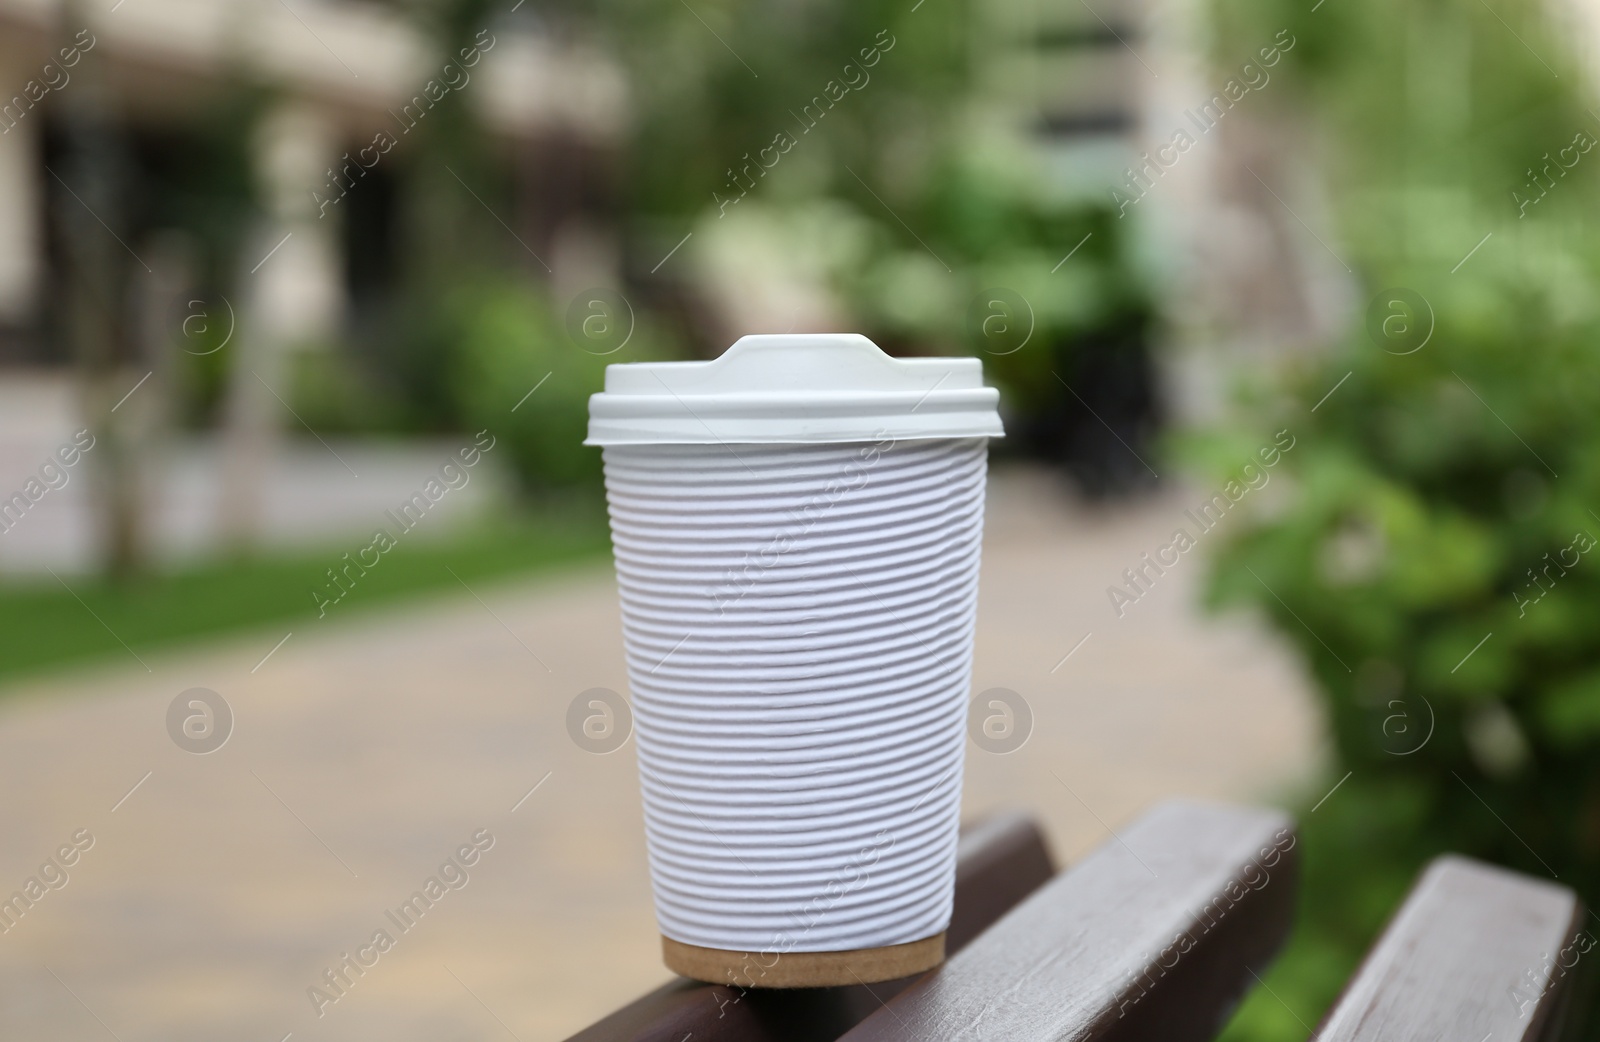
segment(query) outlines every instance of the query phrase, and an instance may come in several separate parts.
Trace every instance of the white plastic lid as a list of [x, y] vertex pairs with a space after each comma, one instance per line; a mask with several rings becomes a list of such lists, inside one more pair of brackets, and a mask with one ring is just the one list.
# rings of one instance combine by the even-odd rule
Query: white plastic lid
[[619, 364], [607, 366], [604, 392], [591, 396], [587, 445], [738, 443], [824, 443], [926, 438], [1003, 437], [996, 389], [983, 386], [981, 362], [975, 358], [893, 358], [861, 334], [746, 335], [712, 361]]

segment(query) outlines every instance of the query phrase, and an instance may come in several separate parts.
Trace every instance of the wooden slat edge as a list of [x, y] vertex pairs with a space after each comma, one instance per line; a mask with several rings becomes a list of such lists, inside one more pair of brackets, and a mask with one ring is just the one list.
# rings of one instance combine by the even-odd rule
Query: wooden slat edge
[[1298, 870], [1297, 841], [1290, 818], [1280, 813], [1207, 804], [1169, 803], [1153, 809], [1018, 906], [940, 969], [925, 976], [844, 1036], [848, 1042], [920, 1042], [927, 1039], [1008, 1042], [1161, 1039], [1165, 1042], [1199, 1042], [1210, 1039], [1254, 978], [1250, 976], [1281, 946], [1291, 924]]
[[[694, 1042], [753, 1042], [780, 1038], [787, 1042], [833, 1040], [910, 983], [910, 979], [871, 985], [778, 992], [709, 985], [679, 978], [644, 996], [570, 1038], [567, 1042], [680, 1042], [691, 1034]], [[1035, 823], [1025, 815], [1012, 813], [991, 816], [963, 829], [958, 846], [954, 913], [947, 937], [947, 950], [954, 953], [1052, 877], [1054, 871], [1043, 836]]]
[[1595, 935], [1585, 928], [1585, 906], [1568, 887], [1455, 855], [1445, 855], [1429, 863], [1315, 1034], [1324, 1042], [1374, 1042], [1403, 1037], [1492, 1037], [1497, 1042], [1545, 1042], [1560, 1036], [1581, 961], [1596, 945]]

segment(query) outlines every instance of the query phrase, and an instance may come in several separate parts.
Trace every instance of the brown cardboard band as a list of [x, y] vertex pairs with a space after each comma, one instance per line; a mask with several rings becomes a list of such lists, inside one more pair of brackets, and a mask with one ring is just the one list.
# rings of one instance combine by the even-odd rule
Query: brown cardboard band
[[801, 988], [878, 982], [904, 977], [934, 968], [944, 960], [945, 932], [924, 939], [891, 946], [845, 951], [809, 952], [747, 952], [706, 948], [662, 937], [664, 964], [680, 975], [707, 982], [743, 988]]

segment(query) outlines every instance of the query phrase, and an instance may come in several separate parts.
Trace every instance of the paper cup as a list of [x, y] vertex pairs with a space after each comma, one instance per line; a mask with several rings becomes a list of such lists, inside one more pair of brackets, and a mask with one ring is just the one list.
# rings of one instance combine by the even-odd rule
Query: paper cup
[[[897, 978], [938, 964], [951, 913], [988, 439], [999, 431], [992, 390], [983, 388], [974, 360], [890, 360], [862, 337], [748, 337], [715, 362], [646, 367], [667, 394], [627, 396], [627, 374], [595, 399], [590, 440], [602, 442], [652, 877], [667, 966], [691, 977], [742, 986], [811, 986]], [[761, 395], [810, 398], [830, 429], [806, 428], [803, 402], [782, 441], [782, 423], [752, 431], [738, 413], [744, 410], [765, 423], [785, 404], [769, 400], [765, 413], [748, 400]], [[703, 424], [700, 440], [666, 441], [659, 428], [687, 413]], [[627, 397], [655, 397], [656, 413], [603, 400], [620, 391]], [[627, 440], [628, 423], [642, 424], [660, 441]], [[854, 372], [839, 359], [867, 358], [873, 370]], [[698, 383], [680, 372], [728, 367]], [[917, 416], [942, 390], [967, 404], [942, 399]], [[933, 436], [928, 415], [954, 436]]]

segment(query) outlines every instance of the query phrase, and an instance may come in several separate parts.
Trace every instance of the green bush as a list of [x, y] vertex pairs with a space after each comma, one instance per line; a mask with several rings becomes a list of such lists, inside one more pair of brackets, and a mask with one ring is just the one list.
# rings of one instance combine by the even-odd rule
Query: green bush
[[[450, 391], [464, 422], [474, 429], [489, 429], [501, 440], [525, 488], [533, 492], [598, 489], [601, 476], [600, 450], [582, 445], [588, 425], [588, 398], [603, 389], [606, 365], [666, 358], [642, 322], [615, 351], [606, 339], [597, 346], [584, 346], [567, 332], [563, 317], [553, 314], [545, 298], [520, 285], [492, 284], [459, 291], [449, 306], [455, 333]], [[632, 321], [623, 314], [609, 318], [622, 324]]]
[[[1274, 472], [1275, 509], [1236, 533], [1214, 560], [1213, 601], [1256, 604], [1300, 651], [1323, 695], [1339, 767], [1350, 781], [1306, 820], [1308, 868], [1302, 955], [1306, 973], [1287, 987], [1324, 1006], [1396, 901], [1406, 880], [1432, 855], [1452, 849], [1564, 882], [1591, 897], [1600, 893], [1600, 562], [1589, 555], [1600, 539], [1600, 352], [1600, 322], [1562, 323], [1532, 289], [1479, 278], [1458, 297], [1440, 293], [1433, 301], [1439, 317], [1433, 340], [1413, 355], [1392, 356], [1363, 338], [1290, 380], [1291, 400], [1263, 407], [1273, 430], [1288, 429], [1297, 440]], [[1201, 453], [1222, 467], [1253, 451], [1243, 436], [1205, 440]], [[1270, 998], [1255, 1004], [1272, 1017]]]
[[[843, 289], [860, 317], [882, 341], [974, 353], [983, 358], [986, 376], [1002, 388], [1010, 411], [1029, 417], [1049, 411], [1067, 394], [1052, 372], [1071, 380], [1076, 346], [1088, 337], [1127, 327], [1143, 328], [1152, 314], [1152, 276], [1134, 255], [1131, 231], [1102, 200], [1062, 196], [1029, 152], [1006, 153], [994, 146], [954, 155], [936, 165], [922, 206], [928, 246], [878, 235]], [[979, 294], [996, 288], [999, 304], [985, 304]], [[1024, 343], [1012, 331], [1032, 330]], [[983, 326], [985, 316], [1000, 325]]]
[[373, 379], [343, 345], [331, 344], [314, 346], [291, 352], [286, 359], [289, 395], [296, 415], [312, 430], [320, 435], [407, 431], [408, 427], [406, 406], [389, 387]]
[[[319, 433], [402, 433], [489, 430], [498, 440], [496, 456], [509, 461], [524, 492], [539, 496], [570, 494], [593, 497], [601, 485], [600, 450], [582, 445], [587, 429], [589, 396], [603, 389], [606, 365], [667, 358], [662, 338], [635, 311], [633, 334], [614, 350], [604, 337], [598, 344], [568, 334], [563, 316], [555, 315], [541, 286], [512, 276], [485, 275], [478, 283], [446, 289], [413, 310], [413, 321], [399, 334], [408, 341], [398, 354], [418, 361], [401, 379], [386, 379], [347, 350], [335, 347], [298, 353], [292, 358], [291, 386], [297, 414]], [[628, 305], [622, 305], [619, 327], [628, 323]]]
[[1238, 65], [1227, 47], [1288, 26], [1301, 43], [1274, 72], [1275, 103], [1316, 114], [1337, 227], [1331, 247], [1355, 268], [1370, 300], [1343, 341], [1318, 360], [1267, 379], [1248, 400], [1245, 423], [1188, 441], [1191, 456], [1224, 473], [1284, 428], [1297, 438], [1250, 517], [1238, 519], [1213, 562], [1212, 603], [1255, 605], [1300, 652], [1324, 699], [1336, 770], [1301, 806], [1306, 871], [1298, 930], [1289, 950], [1228, 1030], [1227, 1040], [1304, 1039], [1427, 858], [1453, 850], [1565, 883], [1593, 902], [1600, 893], [1600, 560], [1590, 559], [1600, 531], [1600, 262], [1592, 243], [1597, 163], [1585, 154], [1527, 207], [1529, 173], [1581, 132], [1600, 138], [1600, 126], [1585, 110], [1581, 78], [1535, 4], [1521, 0], [1350, 0], [1311, 7], [1281, 0], [1221, 0], [1218, 65]]

